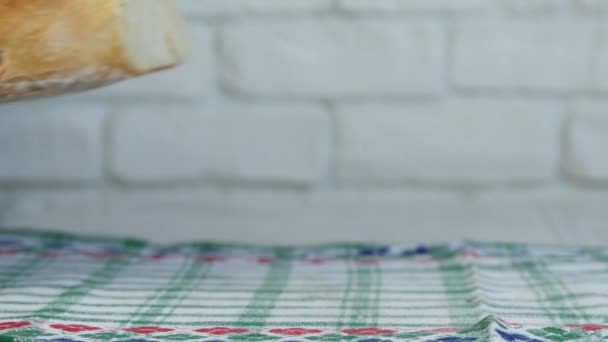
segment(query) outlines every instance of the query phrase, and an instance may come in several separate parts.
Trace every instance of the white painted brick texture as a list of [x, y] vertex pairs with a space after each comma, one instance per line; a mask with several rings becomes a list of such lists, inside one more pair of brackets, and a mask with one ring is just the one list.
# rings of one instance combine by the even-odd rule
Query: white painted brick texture
[[108, 153], [111, 173], [119, 179], [126, 182], [154, 182], [182, 180], [195, 180], [203, 175], [209, 161], [208, 155], [209, 145], [206, 141], [207, 137], [206, 130], [208, 126], [203, 117], [195, 112], [191, 113], [183, 113], [170, 108], [148, 107], [135, 109], [115, 114], [111, 119], [108, 131], [109, 148]]
[[598, 11], [604, 11], [608, 10], [608, 3], [602, 0], [571, 0], [573, 5], [574, 6], [578, 7], [580, 9], [587, 11], [591, 13]]
[[187, 14], [192, 16], [201, 15], [224, 15], [244, 13], [256, 14], [265, 13], [293, 14], [319, 11], [329, 9], [332, 3], [331, 0], [291, 0], [287, 1], [283, 0], [233, 0], [229, 1], [223, 0], [178, 0], [179, 4]]
[[491, 0], [460, 0], [456, 1], [450, 0], [410, 0], [406, 1], [400, 0], [338, 0], [338, 4], [344, 9], [366, 13], [377, 11], [392, 12], [396, 11], [403, 12], [424, 12], [428, 11], [439, 12], [456, 12], [486, 9], [491, 4]]
[[421, 242], [469, 238], [512, 241], [608, 243], [608, 152], [608, 0], [177, 0], [187, 18], [195, 47], [192, 57], [179, 68], [74, 96], [0, 106], [0, 226], [25, 226], [130, 235], [162, 241], [205, 239], [292, 243], [349, 240]]
[[593, 78], [604, 61], [596, 60], [594, 53], [599, 42], [594, 39], [594, 26], [584, 21], [519, 21], [511, 23], [482, 23], [466, 24], [457, 28], [453, 36], [453, 43], [451, 77], [454, 86], [461, 88], [483, 90], [557, 91], [578, 91], [591, 88]]
[[327, 141], [324, 114], [318, 110], [290, 108], [272, 109], [225, 110], [207, 113], [196, 110], [177, 110], [171, 107], [139, 107], [121, 111], [113, 117], [110, 127], [110, 167], [113, 174], [119, 179], [126, 182], [170, 182], [191, 181], [201, 178], [210, 178], [223, 181], [309, 184], [319, 180], [325, 165], [323, 147]]
[[581, 181], [590, 182], [608, 182], [608, 155], [605, 150], [608, 146], [608, 103], [603, 104], [599, 103], [588, 103], [577, 105], [572, 114], [567, 127], [565, 149], [565, 163], [566, 171], [574, 178]]
[[0, 117], [0, 181], [6, 185], [18, 183], [83, 183], [101, 180], [102, 160], [102, 149], [100, 136], [103, 111], [96, 107], [74, 108], [49, 108], [34, 102], [29, 104], [3, 107]]
[[560, 7], [560, 3], [558, 1], [550, 0], [505, 0], [505, 5], [511, 12], [521, 14], [541, 14], [551, 12], [555, 10]]
[[431, 23], [410, 23], [392, 20], [362, 20], [322, 19], [318, 20], [304, 20], [235, 25], [222, 33], [222, 44], [225, 69], [224, 78], [227, 86], [237, 93], [251, 96], [270, 97], [325, 98], [330, 99], [361, 96], [434, 96], [440, 91], [442, 65], [441, 32]]
[[428, 183], [466, 183], [470, 184], [500, 182], [537, 182], [550, 181], [556, 174], [557, 168], [559, 113], [558, 108], [550, 104], [496, 101], [473, 102], [465, 101], [436, 106], [376, 107], [354, 107], [341, 109], [338, 116], [339, 137], [338, 160], [341, 180], [351, 183], [419, 182]]

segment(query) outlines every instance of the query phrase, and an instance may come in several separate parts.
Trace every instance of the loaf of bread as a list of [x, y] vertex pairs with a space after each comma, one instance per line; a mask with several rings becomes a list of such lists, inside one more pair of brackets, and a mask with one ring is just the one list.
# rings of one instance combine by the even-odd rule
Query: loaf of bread
[[0, 103], [28, 98], [53, 95], [94, 88], [132, 77], [165, 69], [180, 64], [189, 53], [190, 40], [184, 29], [173, 0], [0, 0]]

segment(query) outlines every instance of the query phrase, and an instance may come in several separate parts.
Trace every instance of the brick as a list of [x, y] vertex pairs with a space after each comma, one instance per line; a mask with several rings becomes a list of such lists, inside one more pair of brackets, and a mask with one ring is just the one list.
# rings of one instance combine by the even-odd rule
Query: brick
[[193, 180], [201, 177], [206, 166], [209, 147], [205, 140], [207, 124], [203, 117], [194, 112], [178, 111], [168, 106], [145, 107], [132, 108], [118, 114], [112, 118], [109, 130], [109, 160], [111, 172], [125, 182], [144, 182]]
[[593, 74], [592, 85], [593, 89], [603, 91], [603, 92], [608, 91], [608, 26], [602, 25], [596, 29], [595, 43], [594, 48], [597, 54], [592, 62], [589, 63], [589, 68], [593, 70]]
[[8, 210], [10, 203], [10, 197], [8, 194], [1, 191], [0, 192], [0, 221], [1, 223], [4, 213]]
[[557, 170], [558, 118], [558, 108], [554, 105], [533, 102], [481, 101], [457, 101], [444, 106], [418, 106], [392, 107], [374, 106], [341, 108], [338, 113], [338, 172], [340, 181], [349, 184], [392, 184], [402, 182], [411, 182], [429, 184], [460, 184], [481, 185], [495, 183], [545, 182], [553, 180]]
[[0, 182], [12, 184], [21, 183], [80, 183], [98, 181], [101, 177], [102, 148], [101, 143], [101, 124], [103, 111], [93, 106], [75, 107], [62, 106], [63, 101], [48, 101], [42, 101], [21, 103], [9, 106], [3, 106], [0, 110], [0, 155], [3, 161], [0, 165]]
[[309, 109], [277, 109], [273, 110], [263, 109], [245, 111], [242, 115], [223, 115], [219, 129], [215, 130], [217, 144], [223, 148], [214, 150], [218, 165], [225, 165], [214, 173], [220, 177], [235, 181], [306, 184], [311, 184], [318, 181], [324, 170], [324, 157], [328, 142], [327, 123], [322, 112]]
[[178, 3], [186, 14], [190, 16], [203, 15], [226, 15], [244, 13], [274, 13], [289, 14], [306, 13], [328, 9], [331, 5], [331, 0], [292, 0], [288, 1], [282, 0], [233, 0], [229, 1], [223, 0], [179, 0]]
[[113, 118], [110, 130], [111, 141], [110, 168], [115, 176], [124, 181], [133, 183], [174, 182], [194, 180], [205, 177], [231, 182], [258, 182], [300, 184], [309, 184], [321, 176], [323, 165], [323, 139], [326, 130], [322, 112], [309, 109], [249, 109], [229, 110], [218, 113], [201, 113], [195, 110], [178, 111], [171, 107], [127, 109]]
[[603, 0], [571, 0], [571, 2], [575, 7], [576, 8], [587, 11], [591, 13], [595, 13], [593, 12], [599, 11], [603, 12], [608, 10], [608, 3], [607, 3]]
[[608, 119], [606, 115], [608, 111], [608, 104], [595, 103], [577, 106], [567, 128], [567, 135], [565, 147], [565, 169], [570, 176], [577, 180], [593, 182], [604, 182], [608, 181], [608, 156], [605, 150], [608, 143]]
[[[608, 230], [604, 229], [607, 198], [605, 194], [571, 196], [572, 198], [516, 196], [510, 199], [503, 196], [484, 196], [476, 201], [457, 196], [439, 196], [420, 194], [392, 196], [376, 193], [350, 195], [342, 193], [330, 196], [321, 194], [291, 195], [277, 192], [267, 195], [241, 192], [231, 195], [212, 192], [190, 191], [183, 193], [147, 190], [136, 192], [108, 192], [90, 191], [22, 192], [0, 220], [2, 226], [53, 228], [81, 234], [128, 236], [165, 243], [199, 240], [203, 234], [206, 240], [278, 244], [326, 243], [331, 241], [408, 244], [452, 241], [470, 237], [480, 240], [537, 243], [608, 244]], [[411, 228], [404, 233], [404, 222]]]
[[213, 58], [212, 39], [209, 30], [200, 26], [192, 25], [188, 29], [192, 36], [193, 46], [192, 54], [184, 64], [178, 67], [118, 83], [91, 93], [86, 93], [84, 99], [88, 101], [91, 97], [118, 98], [125, 100], [151, 100], [158, 99], [197, 100], [204, 96], [209, 94], [212, 88], [212, 64]]
[[593, 25], [582, 22], [560, 22], [538, 21], [536, 22], [518, 22], [494, 24], [466, 24], [457, 29], [453, 44], [453, 59], [451, 65], [451, 77], [453, 84], [458, 87], [484, 90], [493, 89], [546, 91], [575, 91], [589, 88], [594, 71], [592, 67], [594, 41], [593, 36]]
[[558, 8], [560, 1], [558, 0], [504, 0], [505, 4], [508, 10], [515, 13], [520, 13], [524, 14], [531, 13], [535, 14], [552, 12]]
[[440, 91], [442, 70], [440, 41], [442, 37], [436, 27], [428, 23], [406, 23], [402, 21], [386, 20], [338, 20], [320, 19], [275, 22], [242, 24], [226, 29], [222, 35], [224, 63], [223, 78], [229, 89], [240, 94], [266, 97], [325, 98], [337, 98], [367, 96], [434, 96]]
[[487, 0], [461, 0], [457, 1], [449, 0], [411, 0], [407, 1], [399, 0], [339, 0], [338, 3], [341, 8], [351, 11], [358, 11], [366, 13], [375, 11], [388, 12], [403, 12], [410, 11], [423, 12], [427, 11], [440, 12], [456, 12], [478, 10], [488, 8], [491, 1]]

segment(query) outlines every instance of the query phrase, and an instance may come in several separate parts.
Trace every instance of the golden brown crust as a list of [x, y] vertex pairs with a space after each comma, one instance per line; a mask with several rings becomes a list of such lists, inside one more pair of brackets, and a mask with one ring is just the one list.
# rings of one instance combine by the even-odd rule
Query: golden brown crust
[[126, 54], [120, 16], [125, 0], [0, 0], [0, 102], [25, 97], [45, 95], [95, 87], [139, 74], [131, 65]]

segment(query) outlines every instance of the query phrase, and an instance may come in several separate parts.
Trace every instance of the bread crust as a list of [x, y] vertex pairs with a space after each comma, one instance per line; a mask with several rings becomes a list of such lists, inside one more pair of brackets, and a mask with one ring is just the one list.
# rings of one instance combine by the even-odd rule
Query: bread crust
[[125, 15], [123, 8], [127, 0], [0, 0], [0, 102], [39, 96], [45, 96], [98, 87], [127, 78], [173, 66], [178, 63], [158, 66], [151, 70], [139, 70], [130, 62], [125, 45], [125, 29], [121, 16]]

